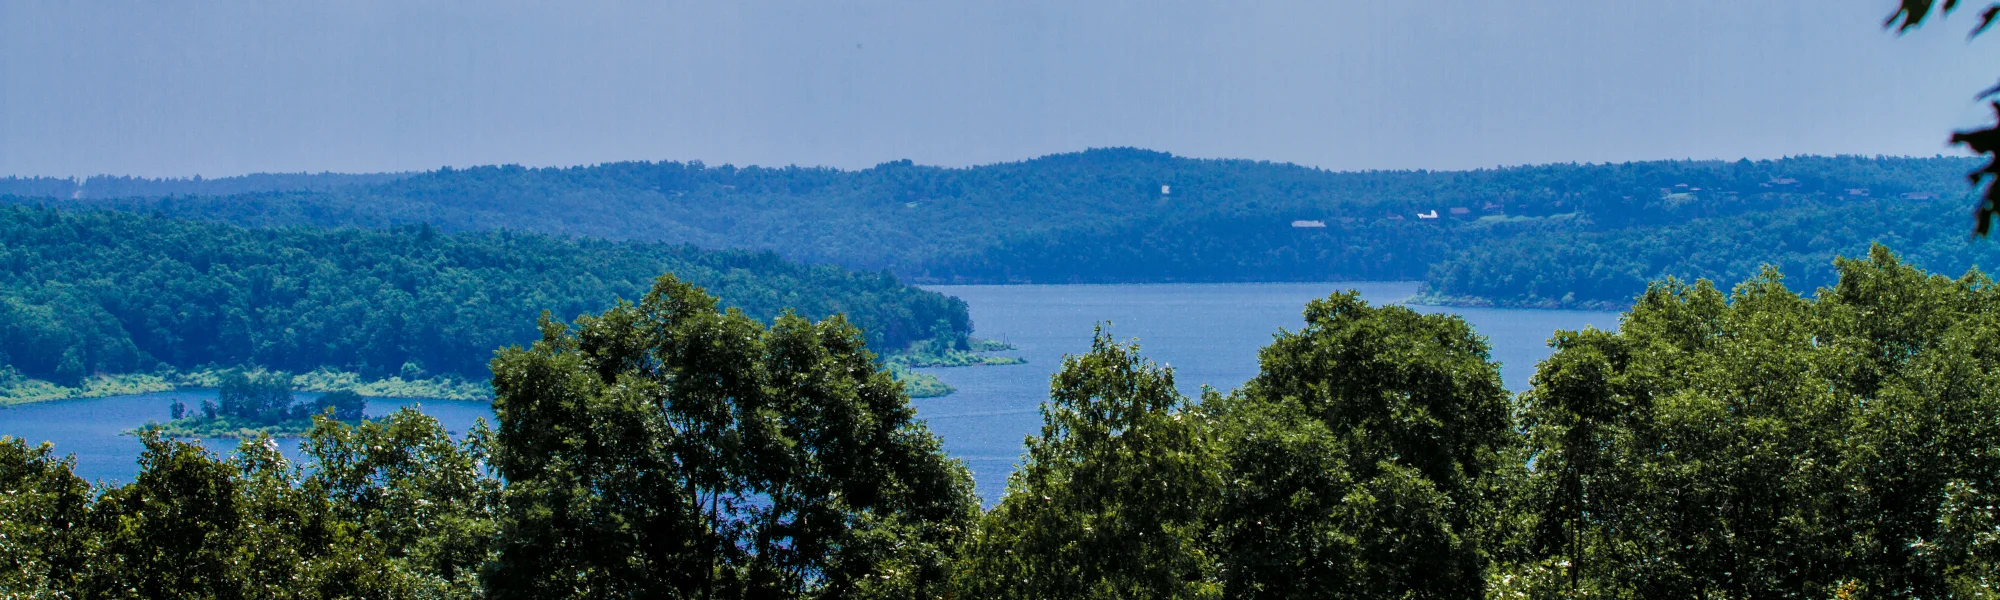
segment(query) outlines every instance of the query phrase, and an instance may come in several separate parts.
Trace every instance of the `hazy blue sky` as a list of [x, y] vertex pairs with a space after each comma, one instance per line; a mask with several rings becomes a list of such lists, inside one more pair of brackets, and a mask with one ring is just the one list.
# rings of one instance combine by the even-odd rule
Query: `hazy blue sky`
[[987, 163], [1101, 146], [1138, 146], [1192, 156], [1267, 159], [1333, 168], [1458, 168], [1557, 161], [1770, 157], [1801, 153], [1937, 154], [1951, 129], [1979, 123], [1986, 113], [1971, 96], [2000, 76], [1992, 39], [1966, 43], [1970, 14], [1899, 39], [1878, 27], [1894, 0], [1333, 1], [845, 0], [524, 3], [503, 1], [204, 2], [0, 0], [0, 174], [218, 176], [258, 171], [384, 171], [495, 163], [566, 165], [637, 159], [862, 167], [897, 158], [947, 166]]

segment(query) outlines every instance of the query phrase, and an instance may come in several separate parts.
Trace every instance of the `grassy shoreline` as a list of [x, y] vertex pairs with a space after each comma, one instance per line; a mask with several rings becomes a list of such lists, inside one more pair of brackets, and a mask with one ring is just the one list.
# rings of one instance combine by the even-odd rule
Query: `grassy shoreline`
[[[166, 392], [187, 389], [212, 389], [218, 387], [224, 369], [204, 369], [184, 372], [174, 371], [90, 376], [75, 386], [62, 386], [47, 381], [14, 377], [0, 378], [0, 407], [49, 401]], [[365, 379], [356, 373], [322, 369], [293, 376], [293, 390], [300, 392], [329, 392], [339, 390], [351, 390], [363, 396], [386, 398], [423, 398], [476, 401], [489, 401], [494, 397], [489, 383], [467, 381], [451, 376], [411, 379], [396, 377]]]
[[[215, 389], [228, 369], [168, 370], [152, 373], [101, 374], [88, 377], [74, 386], [64, 386], [44, 380], [24, 378], [9, 370], [0, 373], [0, 408], [40, 402], [156, 393], [190, 389]], [[474, 401], [491, 401], [494, 395], [488, 381], [469, 381], [452, 376], [407, 379], [397, 376], [369, 380], [354, 372], [320, 369], [292, 376], [293, 391], [311, 393], [350, 390], [369, 398], [417, 398]], [[991, 356], [982, 353], [1014, 349], [1011, 345], [996, 341], [973, 339], [973, 351], [924, 352], [917, 348], [885, 357], [883, 363], [897, 380], [903, 382], [911, 398], [934, 398], [948, 395], [956, 390], [933, 375], [913, 370], [917, 368], [1008, 365], [1026, 363], [1022, 358]]]
[[1631, 302], [1622, 303], [1603, 301], [1567, 301], [1551, 298], [1537, 298], [1530, 300], [1495, 300], [1487, 297], [1442, 295], [1428, 292], [1423, 292], [1402, 301], [1403, 304], [1433, 306], [1479, 308], [1600, 311], [1618, 312], [1631, 310]]
[[1016, 349], [1010, 343], [969, 337], [967, 341], [970, 350], [945, 349], [939, 352], [931, 342], [914, 343], [903, 351], [883, 358], [883, 364], [897, 380], [903, 382], [911, 398], [935, 398], [949, 395], [956, 390], [931, 374], [914, 371], [918, 368], [989, 366], [1025, 364], [1026, 360], [1017, 357], [991, 356], [984, 353]]
[[150, 429], [170, 438], [204, 438], [251, 439], [264, 434], [274, 438], [302, 438], [313, 429], [314, 424], [311, 418], [292, 419], [270, 424], [259, 424], [248, 420], [222, 416], [212, 418], [196, 416], [161, 423], [150, 421], [140, 427], [124, 431], [122, 435], [137, 435], [141, 432]]

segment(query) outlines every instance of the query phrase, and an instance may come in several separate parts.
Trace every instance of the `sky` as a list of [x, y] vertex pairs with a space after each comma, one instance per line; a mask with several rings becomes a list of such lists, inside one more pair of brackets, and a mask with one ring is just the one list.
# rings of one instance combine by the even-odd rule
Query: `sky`
[[1964, 155], [1943, 142], [1951, 131], [1992, 120], [1975, 95], [2000, 77], [2000, 64], [1990, 60], [2000, 34], [1968, 42], [1971, 12], [1900, 37], [1881, 28], [1895, 0], [1613, 0], [1601, 2], [1382, 1], [952, 0], [511, 1], [345, 0], [338, 2], [0, 0], [0, 176], [224, 176], [255, 172], [380, 172], [492, 164], [559, 166], [630, 160], [700, 160], [710, 164], [864, 167], [899, 159], [946, 166], [984, 165], [1094, 147], [1133, 146], [1197, 157], [1272, 160], [1333, 169], [1460, 169], [1519, 164], [1697, 158], [1771, 158], [1802, 154]]

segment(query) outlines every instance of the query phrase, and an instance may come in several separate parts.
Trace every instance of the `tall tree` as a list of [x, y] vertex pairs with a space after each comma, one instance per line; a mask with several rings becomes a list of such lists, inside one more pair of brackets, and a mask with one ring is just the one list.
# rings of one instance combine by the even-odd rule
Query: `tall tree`
[[498, 534], [495, 513], [501, 483], [488, 474], [485, 462], [491, 435], [482, 419], [462, 440], [454, 441], [438, 421], [408, 406], [384, 418], [353, 425], [319, 417], [301, 448], [315, 467], [297, 487], [323, 502], [330, 517], [349, 523], [360, 533], [381, 543], [386, 560], [377, 568], [398, 573], [426, 598], [476, 598], [482, 595], [477, 576], [491, 557], [492, 540]]
[[93, 496], [90, 485], [72, 473], [73, 459], [55, 457], [49, 443], [31, 447], [19, 438], [0, 437], [0, 497], [0, 596], [29, 597], [51, 597], [80, 585], [89, 569], [93, 536], [88, 513]]
[[1656, 283], [1625, 318], [1619, 332], [1559, 332], [1554, 355], [1542, 365], [1526, 401], [1525, 422], [1536, 463], [1530, 508], [1538, 527], [1531, 557], [1504, 565], [1500, 571], [1533, 583], [1512, 588], [1526, 595], [1793, 597], [1978, 597], [1996, 587], [1993, 487], [2000, 478], [2000, 357], [2000, 324], [1993, 320], [2000, 293], [1976, 271], [1958, 280], [1924, 274], [1877, 246], [1867, 260], [1841, 259], [1839, 283], [1809, 300], [1787, 290], [1775, 270], [1741, 284], [1727, 296], [1707, 284]]
[[528, 349], [504, 349], [492, 362], [500, 423], [493, 462], [506, 482], [498, 561], [485, 580], [493, 597], [602, 597], [636, 595], [682, 597], [803, 596], [808, 597], [923, 596], [935, 594], [950, 555], [976, 512], [968, 474], [914, 417], [902, 388], [874, 363], [859, 332], [838, 316], [816, 323], [785, 313], [769, 329], [736, 310], [718, 311], [716, 299], [670, 276], [662, 276], [639, 305], [621, 304], [599, 315], [580, 317], [572, 330], [544, 316], [541, 340]]
[[1511, 470], [1520, 468], [1507, 460], [1515, 443], [1508, 398], [1483, 340], [1456, 316], [1422, 315], [1402, 307], [1372, 307], [1351, 291], [1311, 302], [1305, 310], [1306, 329], [1282, 333], [1260, 353], [1261, 372], [1239, 392], [1216, 402], [1228, 428], [1226, 489], [1219, 532], [1226, 594], [1257, 598], [1354, 597], [1461, 598], [1479, 596], [1484, 585], [1487, 526], [1498, 518], [1497, 493]]
[[1065, 357], [1063, 367], [1052, 379], [1050, 400], [1041, 407], [1045, 424], [1039, 437], [1028, 437], [1025, 462], [1010, 479], [1007, 495], [981, 522], [957, 574], [959, 590], [967, 598], [1202, 598], [1219, 596], [1215, 558], [1208, 545], [1223, 474], [1206, 415], [1175, 390], [1172, 373], [1139, 356], [1137, 345], [1118, 345], [1099, 327], [1088, 354]]

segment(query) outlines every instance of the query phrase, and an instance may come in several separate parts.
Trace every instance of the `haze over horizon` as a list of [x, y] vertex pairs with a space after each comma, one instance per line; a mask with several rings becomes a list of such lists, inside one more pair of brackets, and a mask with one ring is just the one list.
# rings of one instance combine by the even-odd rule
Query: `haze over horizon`
[[256, 172], [386, 172], [491, 164], [566, 166], [630, 160], [699, 160], [714, 164], [862, 168], [898, 159], [945, 166], [991, 164], [1095, 147], [1135, 146], [1191, 157], [1266, 160], [1333, 169], [1460, 169], [1556, 162], [1762, 158], [1809, 154], [1963, 155], [1942, 143], [1950, 131], [1991, 120], [1974, 95], [2000, 74], [1980, 59], [1993, 41], [1964, 42], [1969, 14], [1899, 37], [1878, 27], [1894, 2], [1879, 0], [1651, 3], [1512, 7], [1460, 2], [1428, 6], [1347, 2], [1308, 4], [978, 2], [946, 4], [874, 0], [833, 6], [777, 1], [727, 4], [367, 2], [274, 6], [243, 2], [163, 7], [136, 2], [0, 4], [0, 175], [220, 177]]

